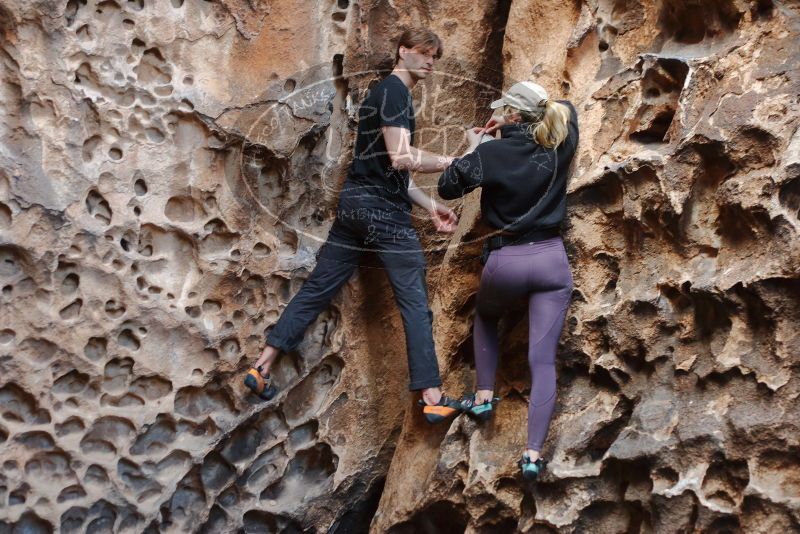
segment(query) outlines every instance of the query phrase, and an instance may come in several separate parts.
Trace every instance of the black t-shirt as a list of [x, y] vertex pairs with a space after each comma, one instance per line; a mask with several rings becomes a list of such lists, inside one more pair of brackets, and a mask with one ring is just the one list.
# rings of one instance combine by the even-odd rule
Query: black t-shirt
[[577, 114], [573, 105], [567, 101], [559, 101], [570, 109], [567, 138], [555, 149], [547, 149], [528, 137], [525, 132], [528, 124], [509, 125], [501, 127], [501, 138], [482, 143], [471, 153], [454, 161], [439, 178], [438, 187], [439, 195], [445, 199], [453, 199], [462, 196], [476, 188], [481, 187], [481, 206], [482, 218], [494, 228], [517, 233], [558, 228], [566, 215], [566, 190], [569, 167], [576, 150], [579, 136]]
[[368, 197], [378, 197], [389, 202], [406, 211], [411, 211], [411, 202], [408, 194], [409, 172], [392, 168], [381, 129], [384, 126], [394, 126], [409, 129], [413, 143], [415, 128], [414, 110], [410, 91], [396, 75], [389, 75], [372, 89], [359, 108], [359, 119], [354, 158], [349, 171], [346, 189], [353, 190]]

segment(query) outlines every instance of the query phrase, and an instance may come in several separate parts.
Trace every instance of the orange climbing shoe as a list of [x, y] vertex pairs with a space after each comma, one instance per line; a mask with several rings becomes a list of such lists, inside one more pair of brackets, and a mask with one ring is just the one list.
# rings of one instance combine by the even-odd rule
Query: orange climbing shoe
[[264, 377], [261, 373], [261, 366], [257, 368], [250, 368], [244, 379], [244, 383], [251, 391], [262, 399], [268, 401], [275, 397], [278, 391], [276, 387], [272, 383], [271, 376]]
[[420, 399], [418, 402], [423, 409], [423, 414], [429, 423], [437, 423], [457, 414], [461, 411], [461, 403], [452, 399], [443, 394], [438, 404], [434, 405], [427, 405], [424, 400]]

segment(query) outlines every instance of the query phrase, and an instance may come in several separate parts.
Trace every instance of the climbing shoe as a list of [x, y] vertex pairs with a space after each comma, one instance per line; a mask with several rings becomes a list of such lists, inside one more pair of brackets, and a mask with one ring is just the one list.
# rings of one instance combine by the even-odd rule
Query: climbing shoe
[[278, 391], [276, 387], [272, 383], [271, 376], [264, 377], [261, 372], [261, 366], [257, 368], [250, 368], [244, 379], [244, 384], [255, 394], [263, 400], [268, 401], [275, 397]]
[[460, 402], [461, 410], [470, 416], [481, 421], [487, 421], [492, 417], [494, 409], [494, 405], [500, 400], [499, 397], [494, 397], [491, 401], [480, 404], [476, 404], [476, 395], [474, 394], [463, 396]]
[[419, 405], [423, 407], [423, 413], [426, 419], [430, 423], [437, 423], [457, 414], [461, 411], [461, 403], [443, 394], [438, 404], [434, 405], [427, 405], [423, 399], [418, 400]]
[[524, 453], [519, 463], [521, 474], [523, 479], [531, 482], [536, 481], [540, 474], [545, 469], [546, 463], [541, 457], [534, 462], [531, 461], [527, 453]]

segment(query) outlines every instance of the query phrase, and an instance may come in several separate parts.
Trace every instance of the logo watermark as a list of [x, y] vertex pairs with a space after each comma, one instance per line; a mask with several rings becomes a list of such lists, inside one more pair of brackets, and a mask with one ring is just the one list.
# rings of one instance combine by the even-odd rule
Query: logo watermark
[[[413, 135], [411, 146], [424, 152], [410, 157], [429, 158], [461, 157], [468, 146], [466, 130], [484, 124], [464, 124], [462, 117], [490, 118], [489, 103], [500, 96], [501, 88], [462, 73], [485, 72], [485, 66], [457, 65], [449, 70], [437, 70], [416, 84], [410, 94], [398, 88], [399, 80], [392, 80], [391, 91], [386, 86], [387, 71], [347, 72], [347, 81], [372, 80], [371, 88], [354, 103], [347, 91], [348, 84], [344, 77], [334, 75], [330, 63], [309, 68], [271, 84], [254, 104], [241, 110], [235, 123], [227, 129], [237, 140], [235, 161], [226, 166], [226, 181], [236, 197], [250, 209], [257, 209], [288, 229], [310, 240], [321, 241], [317, 235], [284, 215], [295, 207], [292, 202], [301, 184], [320, 204], [337, 202], [327, 248], [340, 248], [344, 257], [365, 251], [374, 251], [405, 254], [421, 249], [412, 218], [424, 214], [418, 224], [432, 224], [431, 215], [437, 209], [413, 210], [407, 186], [414, 173], [393, 168], [380, 128], [384, 124], [408, 125]], [[484, 179], [480, 157], [456, 159], [439, 180], [450, 189], [479, 187]], [[513, 223], [502, 229], [430, 245], [429, 249], [439, 251], [476, 242], [508, 229]], [[457, 212], [460, 206], [438, 198], [437, 185], [423, 185], [414, 180], [418, 191], [433, 199], [431, 207], [448, 205]], [[352, 145], [352, 154], [343, 154]]]

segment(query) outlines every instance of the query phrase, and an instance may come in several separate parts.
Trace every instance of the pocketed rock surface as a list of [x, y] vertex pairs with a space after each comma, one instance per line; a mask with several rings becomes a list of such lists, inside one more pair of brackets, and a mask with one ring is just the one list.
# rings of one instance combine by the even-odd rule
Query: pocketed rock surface
[[[397, 532], [800, 532], [800, 244], [800, 8], [790, 1], [494, 0], [467, 5], [453, 0], [367, 1], [43, 0], [39, 2], [0, 0], [0, 299], [0, 532]], [[412, 24], [427, 24], [444, 38], [445, 52], [434, 76], [413, 90], [419, 110], [417, 145], [455, 155], [463, 150], [462, 128], [488, 119], [487, 103], [515, 81], [532, 78], [579, 110], [581, 140], [570, 181], [565, 239], [576, 285], [558, 356], [559, 401], [545, 450], [548, 470], [535, 488], [520, 483], [515, 463], [524, 447], [529, 379], [525, 309], [509, 302], [497, 390], [502, 399], [493, 422], [480, 426], [463, 416], [438, 427], [425, 426], [408, 391], [403, 330], [385, 274], [372, 256], [309, 330], [298, 351], [281, 356], [274, 371], [281, 395], [267, 404], [246, 395], [240, 379], [263, 344], [263, 336], [311, 270], [330, 224], [352, 150], [356, 104], [393, 60], [395, 35]], [[452, 203], [462, 220], [454, 236], [437, 234], [420, 211], [417, 227], [429, 260], [428, 283], [439, 359], [447, 391], [457, 395], [473, 388], [472, 315], [479, 272], [478, 192]], [[418, 175], [422, 187], [435, 185], [436, 175]]]

